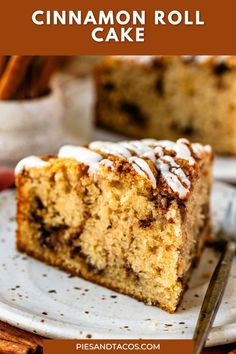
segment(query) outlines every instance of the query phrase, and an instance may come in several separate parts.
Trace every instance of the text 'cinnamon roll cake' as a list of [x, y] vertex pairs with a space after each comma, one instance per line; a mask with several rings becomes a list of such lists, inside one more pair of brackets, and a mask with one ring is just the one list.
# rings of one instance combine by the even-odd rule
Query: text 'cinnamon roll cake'
[[19, 162], [16, 168], [17, 198], [17, 248], [44, 262], [61, 268], [73, 274], [141, 300], [148, 304], [155, 305], [174, 313], [180, 301], [194, 262], [200, 255], [206, 238], [210, 231], [209, 198], [211, 183], [211, 173], [212, 157], [211, 148], [196, 143], [192, 144], [187, 139], [180, 139], [175, 142], [146, 139], [138, 141], [124, 141], [117, 143], [95, 141], [84, 147], [63, 146], [56, 157], [49, 156], [40, 158], [33, 156], [28, 157]]

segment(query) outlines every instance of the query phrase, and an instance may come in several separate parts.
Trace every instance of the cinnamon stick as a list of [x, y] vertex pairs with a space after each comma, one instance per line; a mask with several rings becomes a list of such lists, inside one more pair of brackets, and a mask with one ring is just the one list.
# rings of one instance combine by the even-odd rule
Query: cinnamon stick
[[9, 341], [0, 339], [0, 353], [3, 354], [31, 354], [32, 352], [32, 350], [26, 346], [26, 345]]
[[6, 332], [4, 333], [6, 333], [13, 338], [17, 337], [18, 342], [20, 340], [27, 342], [27, 341], [35, 344], [38, 346], [43, 346], [43, 338], [39, 336], [25, 331], [18, 328], [12, 326], [8, 324], [1, 321], [0, 322], [0, 333]]
[[13, 98], [15, 93], [16, 93], [18, 88], [24, 79], [27, 69], [33, 57], [31, 56], [25, 56], [15, 55], [10, 58], [10, 59], [4, 72], [0, 81], [0, 99], [5, 100], [7, 100]]
[[34, 352], [36, 352], [38, 345], [35, 343], [27, 339], [23, 338], [22, 337], [7, 333], [7, 332], [0, 330], [0, 340], [2, 340], [9, 341], [9, 342], [21, 344], [26, 346], [26, 348], [30, 349]]
[[56, 69], [57, 67], [58, 61], [58, 57], [56, 56], [48, 56], [47, 58], [46, 56], [44, 63], [42, 63], [41, 71], [39, 75], [38, 79], [35, 83], [34, 87], [32, 88], [35, 94], [35, 96], [39, 97], [46, 92], [49, 88], [49, 83], [52, 75]]
[[0, 77], [1, 77], [4, 71], [7, 61], [7, 56], [0, 56]]
[[15, 98], [20, 100], [29, 99], [38, 97], [34, 95], [32, 91], [32, 87], [35, 81], [38, 81], [40, 72], [39, 73], [40, 62], [42, 61], [42, 57], [34, 56], [31, 61], [27, 68], [24, 79], [18, 89], [15, 95]]

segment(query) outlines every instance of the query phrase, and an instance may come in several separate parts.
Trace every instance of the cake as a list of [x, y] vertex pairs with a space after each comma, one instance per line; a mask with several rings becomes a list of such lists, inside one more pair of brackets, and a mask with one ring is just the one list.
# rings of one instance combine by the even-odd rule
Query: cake
[[129, 57], [112, 56], [101, 60], [96, 66], [94, 75], [96, 87], [96, 121], [98, 126], [138, 139], [153, 137], [157, 139], [165, 139], [174, 140], [184, 137], [194, 142], [199, 142], [203, 144], [210, 144], [215, 153], [236, 155], [236, 58], [225, 56], [183, 56], [161, 57], [144, 56], [138, 57]]
[[59, 150], [58, 156], [28, 157], [20, 161], [16, 168], [17, 202], [17, 249], [46, 263], [60, 268], [70, 273], [114, 290], [131, 296], [148, 304], [158, 306], [171, 313], [175, 311], [181, 299], [194, 263], [199, 257], [210, 231], [209, 197], [211, 185], [211, 171], [212, 155], [210, 147], [180, 139], [176, 142], [146, 139], [138, 141], [124, 141], [117, 143], [95, 141], [86, 146], [79, 147], [66, 145]]

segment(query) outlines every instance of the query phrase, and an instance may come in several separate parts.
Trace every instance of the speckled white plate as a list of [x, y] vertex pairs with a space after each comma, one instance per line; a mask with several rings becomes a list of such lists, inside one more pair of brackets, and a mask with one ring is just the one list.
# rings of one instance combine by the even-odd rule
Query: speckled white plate
[[[17, 252], [15, 248], [15, 193], [13, 190], [0, 193], [0, 319], [16, 326], [48, 337], [69, 339], [76, 338], [141, 338], [158, 339], [191, 338], [193, 333], [202, 300], [208, 284], [209, 277], [217, 258], [217, 254], [210, 249], [206, 249], [199, 266], [194, 272], [189, 289], [185, 295], [181, 306], [176, 313], [171, 315], [155, 307], [147, 306], [140, 302], [75, 277], [71, 278], [68, 274], [55, 269]], [[222, 344], [227, 342], [236, 341], [236, 262], [235, 260], [223, 300], [208, 341], [208, 345]], [[225, 185], [217, 183], [214, 186], [213, 198], [214, 218], [215, 228], [219, 224], [220, 216], [229, 198], [235, 193], [233, 189]]]

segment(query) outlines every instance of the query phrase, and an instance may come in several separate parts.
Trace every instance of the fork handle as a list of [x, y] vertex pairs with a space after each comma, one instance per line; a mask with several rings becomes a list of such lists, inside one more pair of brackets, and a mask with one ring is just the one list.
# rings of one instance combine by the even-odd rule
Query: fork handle
[[194, 354], [200, 354], [207, 339], [208, 334], [211, 328], [216, 315], [224, 293], [225, 288], [227, 283], [230, 270], [235, 253], [236, 248], [234, 242], [229, 241], [225, 243], [225, 247], [212, 276], [201, 308], [196, 327], [194, 333], [193, 339], [194, 343]]

